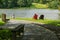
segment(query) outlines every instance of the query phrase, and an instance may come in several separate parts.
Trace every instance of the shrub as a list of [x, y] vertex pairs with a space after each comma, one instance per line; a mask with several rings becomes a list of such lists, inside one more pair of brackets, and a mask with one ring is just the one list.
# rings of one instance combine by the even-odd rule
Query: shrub
[[50, 2], [48, 6], [50, 7], [48, 8], [57, 9], [58, 7], [58, 2], [57, 1], [53, 1], [51, 2]]
[[11, 31], [9, 30], [0, 30], [0, 40], [6, 40], [11, 39]]

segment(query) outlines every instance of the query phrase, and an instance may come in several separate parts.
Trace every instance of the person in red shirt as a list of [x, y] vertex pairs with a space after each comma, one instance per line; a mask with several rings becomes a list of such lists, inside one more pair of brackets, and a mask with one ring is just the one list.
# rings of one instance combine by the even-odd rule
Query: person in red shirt
[[33, 17], [33, 19], [37, 19], [36, 20], [38, 19], [38, 15], [35, 13]]

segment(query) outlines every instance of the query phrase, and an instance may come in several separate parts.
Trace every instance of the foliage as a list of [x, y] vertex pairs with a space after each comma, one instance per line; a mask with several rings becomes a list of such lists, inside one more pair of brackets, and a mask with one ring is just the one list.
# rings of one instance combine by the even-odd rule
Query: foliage
[[57, 9], [58, 7], [58, 2], [57, 1], [53, 1], [49, 3], [49, 8]]
[[18, 0], [18, 5], [19, 3], [20, 7], [30, 7], [30, 6], [32, 2], [32, 0]]
[[44, 4], [34, 3], [31, 4], [37, 8], [48, 8], [48, 5]]
[[21, 7], [29, 7], [31, 5], [32, 1], [30, 0], [0, 0], [0, 8], [10, 8]]
[[[9, 30], [3, 29], [5, 30], [0, 30], [0, 40], [6, 40], [11, 39], [11, 31]], [[5, 23], [4, 22], [0, 20], [0, 26], [4, 25]]]
[[7, 40], [11, 39], [11, 34], [12, 34], [10, 30], [3, 29], [5, 30], [0, 30], [0, 40]]
[[[42, 8], [40, 7], [44, 8], [46, 7], [44, 7], [43, 6], [44, 5], [45, 6], [45, 4], [48, 4], [49, 6], [49, 8], [53, 8], [54, 9], [58, 8], [59, 5], [60, 7], [60, 1], [58, 0], [0, 0], [0, 8], [17, 8], [24, 7], [28, 7], [33, 6], [30, 4], [34, 3], [38, 3], [39, 4], [34, 6], [36, 7], [37, 5], [37, 8]], [[42, 3], [42, 6], [41, 5]]]

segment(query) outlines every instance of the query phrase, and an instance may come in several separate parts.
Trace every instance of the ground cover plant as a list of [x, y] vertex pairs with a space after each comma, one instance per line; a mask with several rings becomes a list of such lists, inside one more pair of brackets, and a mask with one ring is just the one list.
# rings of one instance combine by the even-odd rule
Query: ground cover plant
[[0, 30], [0, 40], [7, 40], [11, 39], [11, 35], [12, 37], [11, 33], [12, 34], [10, 30], [3, 29], [5, 30]]

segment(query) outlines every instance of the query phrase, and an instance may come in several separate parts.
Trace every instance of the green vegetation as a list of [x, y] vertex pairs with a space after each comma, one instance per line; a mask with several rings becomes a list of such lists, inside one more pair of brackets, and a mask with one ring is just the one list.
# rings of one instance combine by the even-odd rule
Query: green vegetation
[[44, 4], [34, 3], [32, 3], [32, 7], [33, 6], [36, 8], [42, 8], [40, 9], [45, 8], [43, 9], [48, 8], [48, 5]]
[[[13, 20], [24, 20], [36, 22], [48, 24], [53, 25], [59, 27], [60, 27], [60, 20], [46, 20], [48, 19], [43, 20], [39, 19], [41, 20], [36, 20], [32, 18], [17, 18]], [[12, 32], [10, 30], [4, 29], [5, 30], [0, 30], [0, 40], [11, 40]], [[3, 24], [4, 22], [3, 23], [0, 19], [0, 24]]]
[[58, 0], [0, 0], [0, 8], [8, 8], [6, 9], [11, 8], [15, 8], [28, 7], [32, 7], [33, 5], [31, 4], [36, 3], [38, 5], [34, 5], [33, 9], [34, 7], [39, 8], [47, 8], [47, 4], [48, 6], [48, 8], [54, 9], [58, 9], [60, 6], [60, 1]]
[[14, 20], [26, 20], [36, 22], [48, 24], [56, 26], [60, 26], [60, 20], [46, 20], [48, 19], [42, 20], [35, 20], [31, 18], [17, 18]]
[[5, 24], [6, 23], [1, 20], [0, 21], [0, 26]]
[[1, 14], [0, 17], [1, 19]]
[[0, 13], [0, 26], [5, 24], [6, 23], [2, 21], [1, 18], [2, 15]]
[[0, 40], [7, 40], [11, 39], [11, 35], [12, 37], [11, 33], [12, 34], [10, 30], [3, 29], [5, 30], [0, 30]]
[[[11, 35], [12, 37], [11, 33], [12, 34], [10, 30], [3, 29], [5, 30], [0, 30], [0, 40], [7, 40], [11, 39]], [[1, 26], [5, 24], [0, 18], [0, 26]]]

